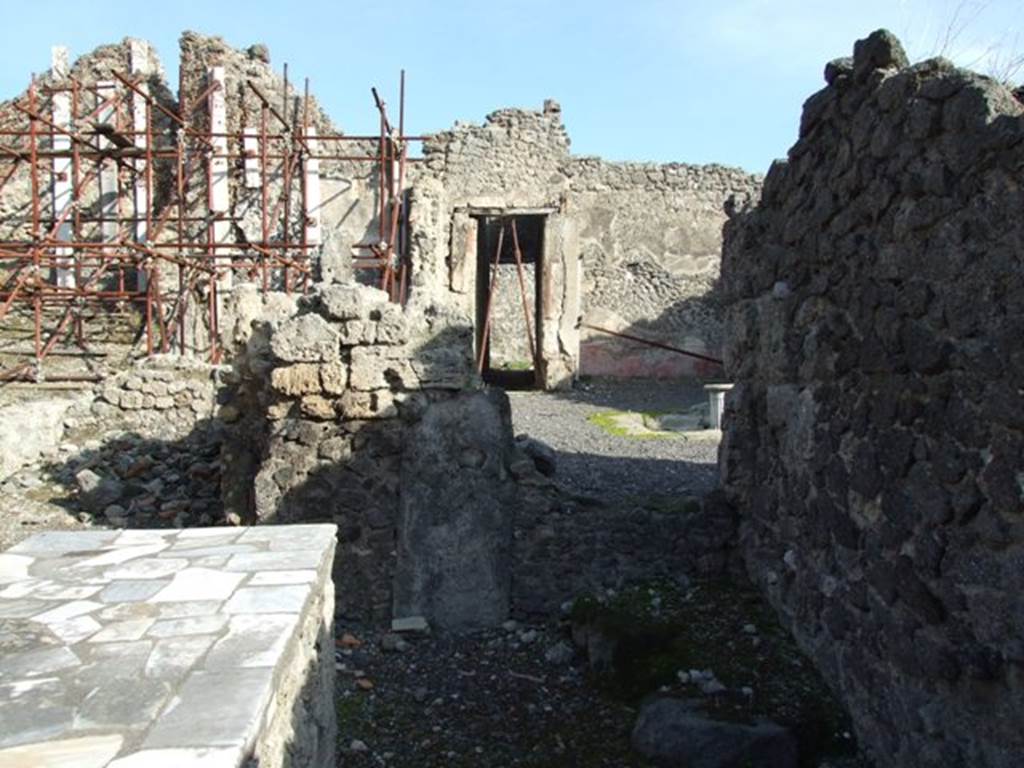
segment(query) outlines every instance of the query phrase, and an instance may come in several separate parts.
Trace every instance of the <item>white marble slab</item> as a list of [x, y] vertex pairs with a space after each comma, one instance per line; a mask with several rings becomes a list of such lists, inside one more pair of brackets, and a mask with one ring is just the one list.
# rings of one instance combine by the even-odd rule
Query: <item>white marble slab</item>
[[334, 526], [268, 527], [264, 529], [219, 529], [46, 532], [32, 536], [0, 556], [0, 629], [6, 641], [0, 665], [0, 768], [163, 768], [237, 768], [249, 762], [257, 734], [272, 708], [275, 675], [299, 639], [299, 627], [316, 590], [323, 590], [335, 535]]

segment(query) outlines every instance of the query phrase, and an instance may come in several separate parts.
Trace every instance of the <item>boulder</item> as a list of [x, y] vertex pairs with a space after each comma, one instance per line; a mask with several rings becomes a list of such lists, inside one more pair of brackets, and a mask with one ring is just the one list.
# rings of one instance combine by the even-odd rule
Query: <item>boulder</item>
[[75, 401], [71, 399], [40, 399], [27, 404], [19, 403], [0, 408], [0, 424], [4, 425], [0, 433], [0, 481], [5, 480], [22, 466], [32, 462], [49, 452], [57, 450], [63, 437], [65, 416]]
[[713, 719], [705, 715], [695, 702], [670, 698], [657, 698], [645, 704], [641, 710], [631, 736], [632, 747], [639, 753], [661, 766], [696, 768], [798, 768], [798, 749], [796, 739], [788, 729], [766, 720], [760, 720], [750, 725]]
[[548, 477], [555, 475], [557, 468], [556, 452], [549, 446], [543, 442], [524, 434], [516, 436], [516, 446], [532, 460], [537, 471]]
[[102, 513], [109, 507], [116, 504], [125, 494], [125, 487], [120, 481], [102, 476], [90, 469], [84, 469], [75, 474], [75, 480], [79, 490], [79, 502], [82, 507], [89, 512], [97, 515]]
[[287, 362], [333, 362], [338, 360], [340, 355], [340, 338], [330, 324], [318, 315], [306, 314], [286, 320], [275, 328], [270, 341], [271, 350], [277, 359]]
[[909, 66], [909, 60], [902, 45], [897, 37], [887, 30], [881, 29], [874, 32], [864, 39], [856, 41], [854, 47], [853, 66], [855, 74], [864, 75], [875, 69], [901, 69]]

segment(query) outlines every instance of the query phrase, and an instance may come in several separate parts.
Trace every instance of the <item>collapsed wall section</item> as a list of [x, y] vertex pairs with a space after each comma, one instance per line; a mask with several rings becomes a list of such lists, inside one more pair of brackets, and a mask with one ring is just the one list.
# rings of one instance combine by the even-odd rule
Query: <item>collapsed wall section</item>
[[1024, 566], [1020, 556], [1024, 533], [1024, 353], [1024, 225], [1020, 170], [1024, 165], [1024, 107], [1005, 86], [937, 59], [910, 66], [897, 40], [882, 30], [856, 43], [853, 58], [830, 62], [825, 71], [828, 86], [808, 99], [790, 158], [771, 167], [759, 205], [727, 224], [722, 282], [728, 303], [727, 368], [737, 383], [728, 406], [721, 462], [725, 488], [742, 513], [742, 547], [753, 578], [849, 705], [861, 738], [882, 766], [1017, 766], [1024, 758], [1019, 716], [1024, 706]]

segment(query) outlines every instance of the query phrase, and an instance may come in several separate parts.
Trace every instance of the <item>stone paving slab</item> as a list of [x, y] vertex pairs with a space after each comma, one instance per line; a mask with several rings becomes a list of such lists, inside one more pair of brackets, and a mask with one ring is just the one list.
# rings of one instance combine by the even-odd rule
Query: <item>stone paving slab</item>
[[204, 768], [236, 768], [246, 761], [273, 701], [276, 678], [315, 592], [329, 575], [336, 531], [330, 524], [262, 528], [56, 532], [38, 533], [0, 555], [0, 767], [71, 766], [82, 768], [154, 768], [189, 765]]

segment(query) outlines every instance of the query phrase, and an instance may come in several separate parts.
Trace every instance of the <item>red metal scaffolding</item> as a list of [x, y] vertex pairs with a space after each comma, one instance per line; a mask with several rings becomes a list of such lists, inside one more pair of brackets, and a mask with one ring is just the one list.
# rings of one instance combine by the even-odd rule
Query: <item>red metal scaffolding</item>
[[[218, 294], [231, 281], [255, 282], [265, 291], [306, 292], [314, 280], [319, 242], [308, 242], [308, 162], [319, 161], [369, 162], [376, 166], [378, 239], [354, 245], [354, 267], [379, 271], [378, 285], [403, 304], [408, 293], [407, 199], [404, 191], [408, 142], [421, 138], [404, 136], [404, 71], [401, 79], [398, 127], [391, 125], [384, 101], [372, 90], [381, 125], [378, 136], [318, 135], [311, 125], [309, 81], [301, 98], [290, 94], [285, 67], [282, 105], [273, 104], [252, 80], [245, 85], [259, 100], [258, 130], [214, 132], [208, 102], [222, 87], [212, 77], [203, 92], [189, 100], [182, 80], [176, 107], [152, 96], [143, 76], [110, 71], [111, 82], [85, 83], [70, 75], [43, 86], [35, 78], [0, 130], [0, 197], [28, 192], [29, 206], [0, 224], [0, 321], [16, 310], [31, 320], [31, 361], [0, 369], [0, 380], [40, 378], [42, 361], [60, 344], [89, 349], [89, 315], [132, 309], [148, 354], [186, 350], [186, 318], [200, 312], [211, 361], [219, 361]], [[251, 191], [257, 202], [260, 238], [239, 236], [238, 221], [211, 201], [217, 159], [224, 164], [237, 189], [258, 164], [259, 189]], [[226, 223], [233, 237], [222, 237]]]

